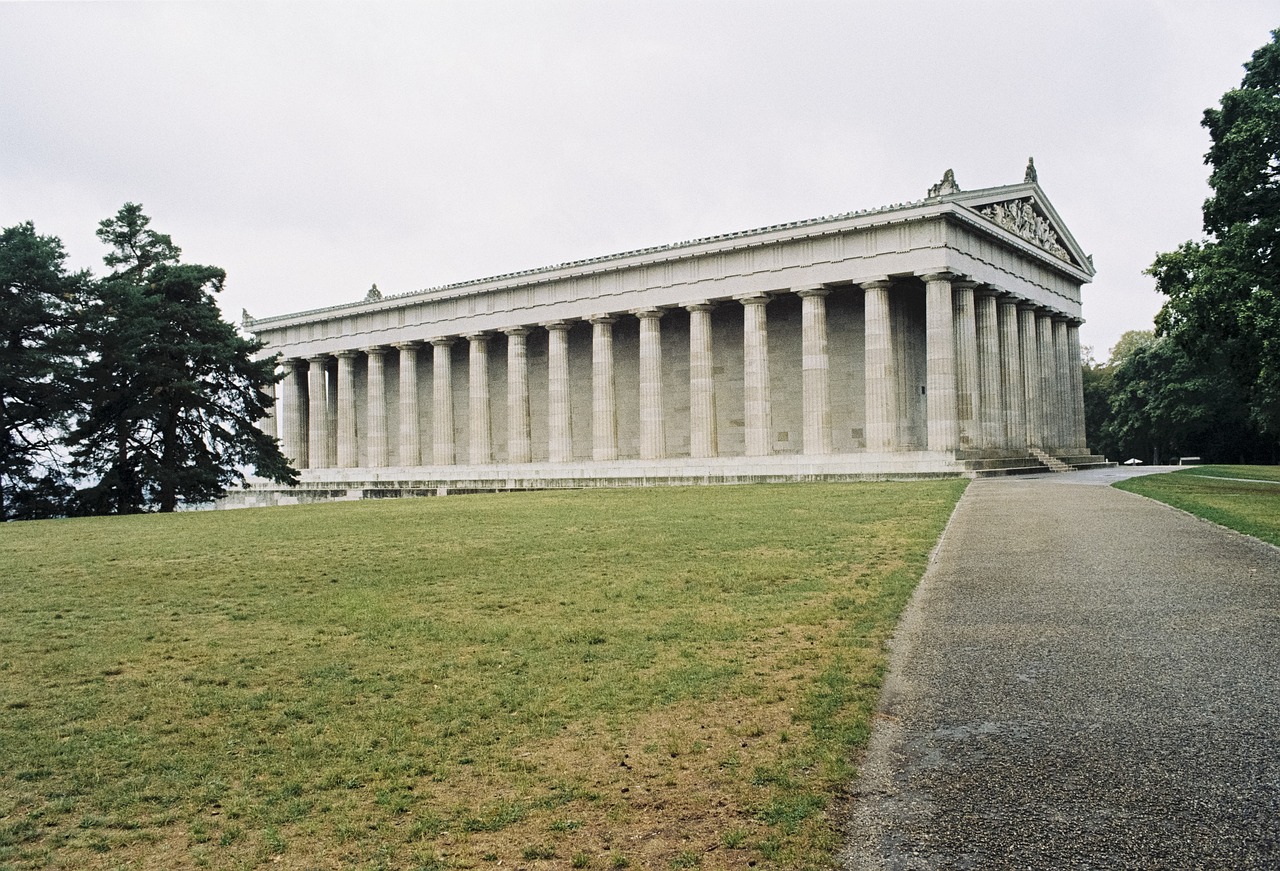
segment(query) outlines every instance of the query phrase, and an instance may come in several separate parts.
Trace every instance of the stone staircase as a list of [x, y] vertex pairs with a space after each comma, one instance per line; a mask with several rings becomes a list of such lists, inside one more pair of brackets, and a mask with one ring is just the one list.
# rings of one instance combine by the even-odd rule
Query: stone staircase
[[1052, 472], [1065, 472], [1073, 470], [1073, 466], [1037, 447], [1029, 447], [1029, 452]]
[[1063, 472], [1081, 469], [1110, 467], [1115, 464], [1089, 452], [1055, 455], [1038, 448], [1030, 448], [1027, 455], [1010, 457], [988, 458], [977, 456], [959, 456], [967, 473], [975, 477], [986, 477], [1053, 472]]

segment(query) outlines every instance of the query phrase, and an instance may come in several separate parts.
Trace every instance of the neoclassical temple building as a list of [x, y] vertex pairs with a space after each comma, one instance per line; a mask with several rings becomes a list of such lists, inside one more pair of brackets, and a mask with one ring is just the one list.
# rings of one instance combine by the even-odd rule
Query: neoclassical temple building
[[1046, 198], [1030, 165], [1023, 183], [962, 192], [950, 171], [921, 201], [761, 228], [385, 297], [374, 288], [361, 302], [244, 322], [283, 367], [274, 416], [263, 422], [301, 471], [303, 485], [291, 490], [260, 482], [239, 498], [241, 504], [452, 491], [672, 483], [823, 480], [993, 473], [1099, 462], [1085, 446], [1080, 356], [1081, 288], [1095, 271]]

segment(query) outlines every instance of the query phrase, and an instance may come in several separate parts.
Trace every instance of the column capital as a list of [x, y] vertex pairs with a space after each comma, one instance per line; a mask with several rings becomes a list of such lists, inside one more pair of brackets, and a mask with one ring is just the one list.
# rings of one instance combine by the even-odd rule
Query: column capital
[[421, 347], [423, 343], [418, 340], [413, 340], [409, 341], [398, 342], [392, 343], [392, 347], [402, 351], [411, 351], [416, 350]]
[[428, 342], [434, 347], [441, 347], [446, 348], [451, 346], [455, 343], [457, 336], [447, 336], [445, 337], [437, 337], [429, 339]]
[[316, 364], [326, 364], [330, 358], [330, 354], [316, 354], [306, 358], [309, 363]]
[[820, 284], [800, 286], [792, 289], [793, 293], [802, 298], [817, 296], [828, 296], [832, 289]]
[[541, 323], [540, 325], [551, 332], [555, 332], [568, 331], [571, 327], [571, 323], [566, 320], [556, 320]]
[[529, 335], [531, 331], [530, 327], [522, 326], [505, 328], [500, 331], [508, 337], [525, 337]]
[[465, 334], [464, 337], [468, 342], [475, 343], [486, 342], [490, 338], [491, 334], [487, 332], [481, 331], [482, 332], [477, 332]]
[[617, 322], [617, 316], [610, 314], [597, 314], [589, 317], [587, 321], [593, 325], [599, 324], [610, 325]]
[[285, 374], [289, 374], [297, 370], [298, 366], [302, 361], [296, 358], [281, 358], [277, 364], [283, 371]]
[[1016, 305], [1019, 312], [1034, 312], [1041, 307], [1036, 303], [1030, 300], [1024, 299], [1018, 299]]
[[767, 304], [771, 298], [767, 293], [753, 293], [736, 296], [733, 298], [744, 306], [758, 305], [762, 306]]
[[633, 309], [630, 313], [642, 320], [649, 319], [658, 319], [664, 316], [665, 312], [664, 310], [653, 308], [644, 308], [640, 309]]
[[1001, 290], [990, 285], [983, 284], [975, 287], [974, 292], [975, 296], [998, 298], [1005, 294]]
[[387, 346], [376, 345], [374, 346], [369, 346], [362, 349], [363, 352], [368, 356], [383, 356], [388, 350]]
[[715, 304], [708, 301], [697, 301], [699, 302], [689, 303], [684, 305], [683, 308], [690, 312], [710, 312], [716, 307]]
[[926, 283], [936, 281], [946, 281], [950, 282], [958, 280], [962, 278], [960, 274], [943, 269], [921, 272], [917, 273], [918, 277]]
[[968, 278], [960, 277], [952, 280], [952, 289], [976, 291], [979, 286], [978, 282]]
[[880, 276], [864, 281], [858, 283], [859, 287], [864, 290], [873, 290], [888, 289], [892, 287], [895, 282], [887, 276]]
[[360, 352], [354, 349], [345, 349], [334, 352], [333, 356], [339, 359], [353, 359], [358, 356]]

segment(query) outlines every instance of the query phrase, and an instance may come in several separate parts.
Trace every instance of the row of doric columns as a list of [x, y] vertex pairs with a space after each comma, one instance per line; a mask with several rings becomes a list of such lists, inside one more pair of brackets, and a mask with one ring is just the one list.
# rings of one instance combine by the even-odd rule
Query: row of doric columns
[[[948, 272], [924, 274], [924, 385], [912, 377], [909, 313], [897, 296], [900, 284], [886, 277], [863, 282], [865, 447], [870, 451], [921, 449], [988, 454], [1025, 454], [1029, 447], [1073, 451], [1085, 449], [1078, 322]], [[281, 425], [285, 453], [303, 467], [357, 467], [363, 439], [368, 466], [433, 464], [442, 467], [460, 462], [455, 437], [452, 347], [459, 337], [367, 347], [366, 420], [357, 421], [355, 350], [284, 362]], [[792, 289], [801, 300], [801, 409], [804, 454], [831, 454], [832, 404], [826, 299], [832, 288], [816, 285]], [[767, 293], [739, 296], [743, 311], [743, 420], [746, 456], [772, 454]], [[716, 457], [718, 448], [710, 302], [689, 303], [689, 456]], [[639, 319], [639, 450], [641, 459], [658, 460], [668, 457], [663, 383], [662, 309], [642, 309], [629, 312]], [[604, 463], [619, 458], [618, 403], [613, 340], [614, 313], [591, 316], [591, 458]], [[547, 334], [546, 454], [553, 464], [573, 461], [568, 320], [541, 323]], [[527, 338], [532, 328], [524, 325], [502, 330], [506, 338], [507, 463], [529, 463], [533, 458]], [[494, 463], [488, 354], [492, 333], [468, 334], [467, 443], [464, 461], [474, 464]], [[429, 455], [421, 451], [417, 356], [429, 345], [432, 353], [432, 431]], [[386, 400], [385, 357], [398, 351], [399, 393], [397, 451], [391, 451]], [[927, 398], [927, 419], [918, 433], [911, 414], [918, 391]]]

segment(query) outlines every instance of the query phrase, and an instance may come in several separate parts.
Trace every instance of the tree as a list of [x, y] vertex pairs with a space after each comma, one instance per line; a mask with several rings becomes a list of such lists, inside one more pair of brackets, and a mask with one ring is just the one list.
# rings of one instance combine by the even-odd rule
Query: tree
[[64, 515], [72, 492], [63, 468], [64, 455], [58, 448], [74, 404], [70, 381], [76, 349], [71, 319], [88, 276], [66, 272], [64, 247], [56, 237], [38, 235], [30, 222], [0, 230], [0, 360], [0, 499], [0, 521]]
[[1204, 160], [1213, 168], [1209, 180], [1212, 192], [1203, 209], [1206, 241], [1185, 243], [1175, 251], [1159, 255], [1149, 271], [1168, 298], [1156, 319], [1158, 333], [1169, 336], [1199, 365], [1217, 365], [1230, 376], [1255, 428], [1265, 433], [1280, 433], [1280, 30], [1276, 30], [1270, 42], [1258, 50], [1247, 64], [1241, 86], [1224, 94], [1219, 107], [1206, 110], [1202, 124], [1210, 133], [1212, 145]]
[[224, 494], [228, 485], [244, 481], [246, 468], [281, 483], [296, 483], [297, 475], [280, 453], [278, 442], [254, 425], [271, 410], [272, 401], [264, 391], [277, 380], [272, 359], [253, 359], [263, 345], [240, 336], [221, 316], [213, 296], [224, 284], [226, 272], [216, 267], [179, 263], [180, 250], [169, 237], [149, 229], [150, 220], [139, 205], [128, 203], [114, 217], [101, 222], [97, 236], [112, 249], [103, 260], [114, 270], [97, 284], [96, 298], [84, 310], [81, 327], [86, 356], [80, 372], [83, 392], [81, 419], [70, 440], [78, 472], [95, 482], [81, 492], [82, 507], [90, 513], [133, 513], [152, 508], [168, 513], [182, 503], [204, 503]]

